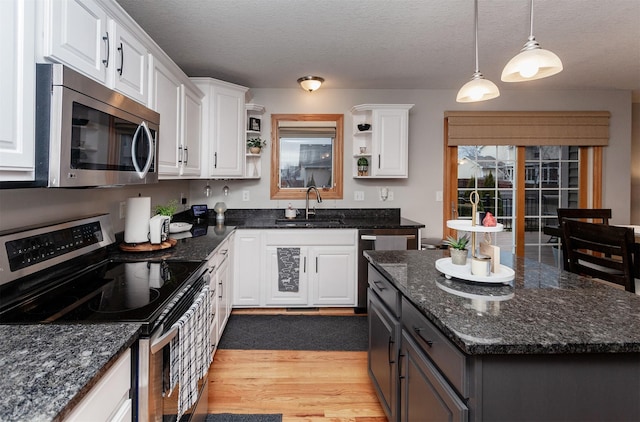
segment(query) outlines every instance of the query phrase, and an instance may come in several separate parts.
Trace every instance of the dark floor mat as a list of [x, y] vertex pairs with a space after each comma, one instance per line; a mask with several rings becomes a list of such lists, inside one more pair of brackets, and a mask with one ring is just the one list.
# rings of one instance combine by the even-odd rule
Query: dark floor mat
[[366, 316], [327, 316], [305, 315], [231, 315], [219, 344], [219, 349], [270, 350], [305, 350], [328, 351], [366, 351], [368, 347], [368, 325]]

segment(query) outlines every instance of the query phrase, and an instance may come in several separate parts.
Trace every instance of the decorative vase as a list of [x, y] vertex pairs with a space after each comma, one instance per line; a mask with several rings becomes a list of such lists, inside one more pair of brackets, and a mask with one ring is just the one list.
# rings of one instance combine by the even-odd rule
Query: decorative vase
[[468, 252], [467, 250], [463, 250], [455, 249], [450, 248], [449, 250], [452, 264], [457, 265], [466, 265], [467, 258]]
[[250, 147], [249, 149], [250, 153], [255, 154], [260, 154], [261, 150], [261, 148], [259, 147]]

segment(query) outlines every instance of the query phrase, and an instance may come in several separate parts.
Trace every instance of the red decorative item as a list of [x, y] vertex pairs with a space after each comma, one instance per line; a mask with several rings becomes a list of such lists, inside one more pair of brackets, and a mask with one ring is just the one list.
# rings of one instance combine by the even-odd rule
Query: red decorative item
[[496, 218], [490, 212], [486, 212], [485, 218], [483, 219], [482, 224], [484, 226], [491, 227], [495, 227], [497, 224]]

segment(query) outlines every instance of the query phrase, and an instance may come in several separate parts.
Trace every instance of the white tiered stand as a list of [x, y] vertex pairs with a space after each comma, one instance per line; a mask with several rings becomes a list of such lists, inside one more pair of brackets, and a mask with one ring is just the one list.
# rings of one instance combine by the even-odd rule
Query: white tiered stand
[[[468, 259], [466, 265], [456, 265], [451, 262], [451, 258], [443, 258], [436, 261], [436, 269], [444, 274], [447, 279], [454, 277], [465, 280], [483, 283], [499, 283], [506, 284], [515, 278], [515, 274], [514, 270], [501, 264], [498, 272], [491, 272], [489, 276], [479, 276], [471, 273], [471, 263]], [[495, 226], [488, 226], [474, 225], [471, 220], [447, 220], [447, 227], [453, 229], [472, 233], [472, 247], [474, 251], [476, 247], [475, 243], [475, 233], [481, 232], [488, 233], [501, 232], [504, 225], [499, 223]]]

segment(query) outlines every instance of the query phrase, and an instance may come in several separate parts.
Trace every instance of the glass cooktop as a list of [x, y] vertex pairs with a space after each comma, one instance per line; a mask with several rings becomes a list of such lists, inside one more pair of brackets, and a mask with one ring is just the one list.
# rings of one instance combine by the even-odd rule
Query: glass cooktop
[[177, 293], [187, 286], [189, 281], [195, 281], [200, 274], [195, 274], [200, 266], [199, 262], [174, 262], [170, 261], [148, 262], [116, 262], [108, 261], [68, 281], [43, 289], [10, 308], [0, 312], [0, 323], [38, 323], [61, 322], [150, 322], [156, 320]]

